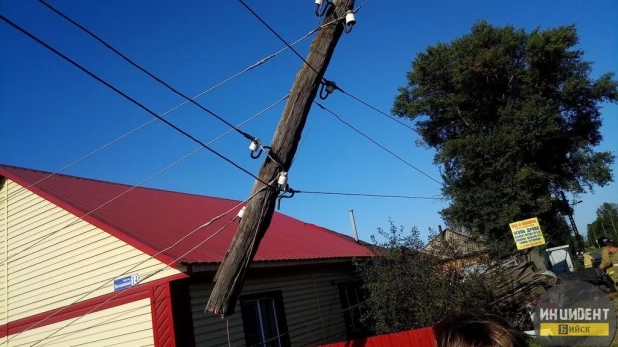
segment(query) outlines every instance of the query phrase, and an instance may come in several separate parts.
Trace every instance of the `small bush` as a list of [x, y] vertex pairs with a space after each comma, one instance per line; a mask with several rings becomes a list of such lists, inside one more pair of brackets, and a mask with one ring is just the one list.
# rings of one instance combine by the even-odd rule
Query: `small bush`
[[372, 235], [372, 241], [375, 258], [356, 261], [356, 268], [363, 283], [363, 291], [368, 301], [364, 307], [362, 319], [366, 327], [375, 334], [382, 334], [424, 327], [433, 325], [450, 312], [476, 311], [498, 314], [512, 321], [517, 320], [522, 303], [501, 303], [493, 292], [489, 283], [503, 282], [500, 278], [500, 271], [489, 271], [490, 267], [495, 265], [489, 256], [477, 255], [474, 270], [469, 270], [469, 258], [462, 253], [457, 246], [446, 241], [432, 244], [431, 250], [424, 249], [425, 244], [421, 239], [418, 229], [414, 228], [408, 231], [390, 221], [390, 230], [378, 229], [378, 233], [385, 241], [379, 242]]

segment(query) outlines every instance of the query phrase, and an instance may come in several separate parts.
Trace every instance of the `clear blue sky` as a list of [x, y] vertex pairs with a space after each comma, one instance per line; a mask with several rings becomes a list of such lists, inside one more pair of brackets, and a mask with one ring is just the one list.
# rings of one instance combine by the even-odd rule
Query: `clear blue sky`
[[[405, 73], [416, 53], [439, 41], [448, 41], [466, 33], [475, 21], [484, 18], [496, 25], [510, 24], [528, 29], [576, 23], [587, 59], [595, 62], [593, 75], [618, 69], [617, 1], [487, 1], [372, 1], [356, 14], [358, 23], [352, 33], [342, 37], [326, 77], [337, 82], [345, 90], [388, 112], [398, 87], [405, 83]], [[0, 22], [0, 112], [2, 116], [0, 162], [53, 171], [147, 121], [152, 117], [7, 25]], [[282, 47], [281, 43], [236, 1], [84, 1], [52, 0], [52, 4], [188, 95], [196, 94]], [[438, 185], [390, 156], [314, 106], [307, 121], [307, 135], [289, 176], [294, 189], [429, 196], [439, 194]], [[80, 31], [33, 0], [0, 2], [0, 12], [161, 114], [183, 100], [132, 67]], [[350, 235], [348, 209], [354, 209], [361, 238], [366, 239], [379, 227], [388, 227], [388, 217], [407, 227], [417, 226], [423, 233], [441, 223], [438, 212], [445, 204], [425, 201], [300, 195], [283, 203], [281, 212]], [[194, 149], [197, 145], [157, 122], [66, 171], [71, 174], [135, 184]], [[198, 100], [233, 123], [239, 123], [286, 94], [301, 63], [292, 52], [287, 52]], [[204, 150], [150, 182], [146, 186], [240, 199], [247, 198], [254, 180]], [[341, 94], [334, 94], [324, 104], [432, 176], [440, 176], [432, 163], [433, 152], [413, 146], [417, 135]], [[317, 22], [312, 1], [247, 1], [290, 42], [312, 29]], [[169, 119], [206, 142], [225, 131], [227, 127], [190, 104], [169, 115]], [[594, 219], [594, 211], [603, 201], [617, 201], [618, 184], [614, 183], [582, 197], [575, 216], [581, 231]], [[246, 140], [234, 133], [212, 146], [257, 174], [261, 160], [250, 160]], [[618, 147], [618, 107], [611, 105], [603, 108], [605, 140], [599, 149], [615, 151]], [[268, 144], [273, 135], [283, 104], [244, 128]], [[309, 40], [298, 46], [301, 53], [306, 54]]]

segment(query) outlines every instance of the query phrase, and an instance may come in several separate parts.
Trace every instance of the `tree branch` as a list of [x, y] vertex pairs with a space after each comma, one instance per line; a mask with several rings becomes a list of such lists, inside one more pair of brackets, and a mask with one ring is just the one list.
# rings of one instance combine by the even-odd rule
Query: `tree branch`
[[470, 124], [463, 116], [461, 111], [459, 107], [457, 107], [457, 110], [458, 114], [463, 122], [472, 130], [476, 130], [475, 127]]

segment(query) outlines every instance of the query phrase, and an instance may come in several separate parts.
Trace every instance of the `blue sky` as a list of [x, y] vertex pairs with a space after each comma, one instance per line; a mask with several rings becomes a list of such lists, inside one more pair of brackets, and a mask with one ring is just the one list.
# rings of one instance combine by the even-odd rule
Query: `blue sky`
[[[388, 112], [398, 87], [405, 83], [405, 73], [415, 55], [437, 41], [449, 41], [466, 33], [475, 21], [485, 18], [495, 25], [511, 24], [528, 29], [570, 24], [577, 25], [586, 59], [594, 61], [593, 75], [618, 70], [618, 23], [614, 17], [618, 10], [618, 2], [612, 0], [590, 1], [383, 1], [373, 0], [358, 13], [355, 29], [342, 37], [326, 75], [350, 93]], [[2, 22], [0, 28], [0, 112], [2, 116], [0, 162], [53, 171], [151, 119], [151, 116]], [[149, 1], [82, 1], [54, 0], [52, 4], [111, 43], [121, 51], [186, 94], [195, 95], [283, 47], [281, 43], [236, 1]], [[395, 159], [314, 106], [309, 116], [305, 138], [289, 176], [294, 189], [425, 196], [440, 194], [438, 185]], [[0, 12], [160, 114], [184, 101], [127, 63], [34, 0], [0, 2]], [[379, 227], [388, 227], [388, 218], [405, 227], [417, 226], [423, 233], [441, 223], [438, 213], [445, 205], [437, 201], [300, 195], [283, 202], [281, 212], [350, 235], [349, 209], [354, 209], [361, 238], [366, 239]], [[197, 145], [157, 121], [147, 127], [67, 170], [66, 173], [131, 184], [136, 184], [194, 149]], [[237, 124], [284, 96], [290, 88], [301, 61], [289, 51], [199, 99], [199, 103]], [[204, 150], [146, 184], [153, 187], [240, 199], [247, 198], [254, 180]], [[438, 169], [432, 165], [433, 151], [415, 147], [416, 134], [341, 94], [333, 94], [323, 104], [431, 176], [439, 177]], [[302, 36], [317, 24], [312, 1], [246, 1], [290, 42]], [[190, 104], [170, 114], [167, 118], [206, 142], [227, 130], [226, 126]], [[614, 183], [582, 197], [574, 215], [581, 231], [593, 220], [596, 208], [604, 201], [617, 202], [618, 184]], [[232, 133], [212, 146], [256, 174], [262, 161], [249, 158], [246, 139]], [[283, 103], [244, 128], [268, 145], [283, 108]], [[605, 139], [599, 150], [617, 150], [618, 107], [608, 104], [603, 108]], [[297, 45], [301, 54], [306, 54], [310, 40]]]

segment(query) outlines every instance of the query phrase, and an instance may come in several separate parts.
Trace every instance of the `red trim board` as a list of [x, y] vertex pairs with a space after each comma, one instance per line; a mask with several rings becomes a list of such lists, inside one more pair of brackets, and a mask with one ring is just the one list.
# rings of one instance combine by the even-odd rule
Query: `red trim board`
[[141, 251], [172, 267], [176, 267], [177, 263], [171, 258], [162, 254], [150, 247], [130, 237], [106, 223], [89, 215], [82, 217], [82, 216], [91, 211], [83, 211], [50, 194], [36, 185], [32, 186], [26, 181], [1, 167], [0, 168], [0, 175], [9, 179], [16, 183], [25, 189], [26, 188], [35, 194], [76, 216], [119, 239]]
[[[46, 320], [34, 328], [44, 326], [78, 317], [85, 314], [92, 309], [100, 304], [105, 303], [91, 312], [95, 312], [129, 303], [147, 298], [151, 298], [151, 288], [163, 285], [169, 287], [169, 282], [177, 279], [186, 278], [186, 274], [179, 274], [139, 285], [127, 289], [117, 296], [107, 302], [104, 302], [119, 293], [114, 292], [76, 303], [64, 309], [59, 314], [46, 318], [61, 308], [59, 308], [17, 320], [9, 322], [3, 325], [0, 331], [0, 338], [19, 333], [24, 331], [33, 325], [44, 319]], [[171, 303], [170, 305], [170, 315], [171, 313]]]
[[155, 347], [176, 347], [176, 342], [174, 324], [174, 319], [172, 311], [170, 282], [159, 285], [150, 287], [151, 306], [152, 322]]

